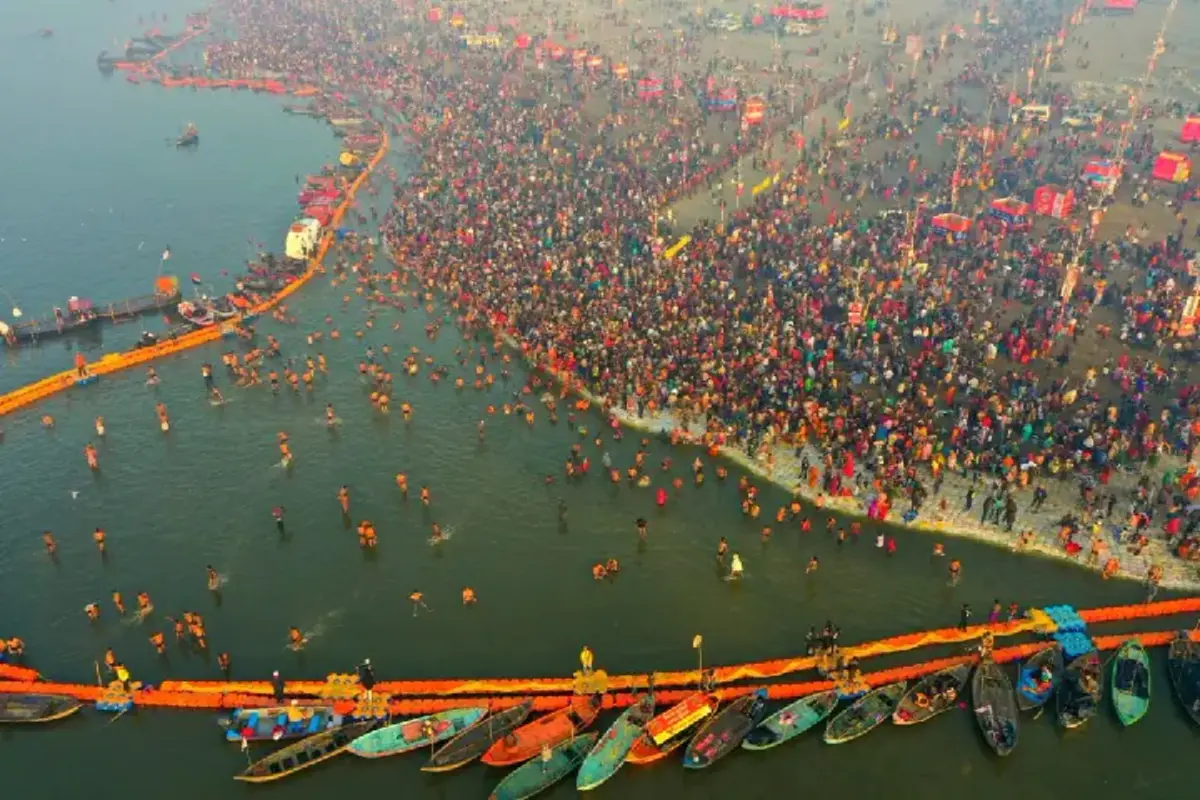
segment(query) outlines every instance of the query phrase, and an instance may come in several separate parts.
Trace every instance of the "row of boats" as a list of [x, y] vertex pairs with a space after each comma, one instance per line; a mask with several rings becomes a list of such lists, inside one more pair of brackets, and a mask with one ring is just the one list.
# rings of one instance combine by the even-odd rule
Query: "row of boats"
[[[722, 707], [717, 695], [699, 690], [656, 716], [653, 693], [642, 695], [601, 735], [587, 732], [602, 710], [601, 696], [577, 697], [567, 707], [528, 722], [532, 701], [489, 715], [485, 706], [456, 709], [380, 726], [377, 720], [345, 721], [328, 707], [296, 707], [238, 710], [223, 722], [228, 740], [300, 740], [250, 765], [237, 779], [252, 782], [273, 781], [344, 752], [365, 758], [377, 758], [436, 747], [422, 771], [444, 773], [478, 759], [492, 767], [517, 767], [490, 793], [493, 800], [528, 798], [575, 772], [578, 791], [592, 790], [612, 777], [624, 764], [650, 764], [684, 748], [683, 767], [703, 770], [738, 748], [750, 751], [772, 749], [825, 722], [824, 742], [839, 745], [864, 736], [890, 719], [899, 726], [920, 725], [968, 701], [987, 744], [1002, 757], [1017, 747], [1020, 712], [1041, 711], [1054, 698], [1057, 718], [1064, 728], [1079, 728], [1097, 713], [1102, 696], [1102, 663], [1095, 649], [1064, 664], [1062, 645], [1052, 642], [1019, 667], [1015, 687], [1005, 670], [988, 658], [976, 665], [962, 664], [929, 675], [910, 687], [906, 681], [885, 685], [857, 697], [842, 712], [834, 714], [844, 697], [835, 689], [806, 696], [768, 715], [766, 688], [738, 698]], [[1151, 686], [1148, 653], [1133, 639], [1115, 654], [1110, 683], [1113, 708], [1123, 725], [1133, 725], [1148, 712]], [[1194, 723], [1200, 726], [1200, 644], [1182, 632], [1170, 646], [1168, 659], [1171, 681], [1179, 700]]]
[[[1045, 709], [1053, 697], [1058, 721], [1066, 728], [1078, 728], [1098, 713], [1102, 696], [1102, 663], [1095, 649], [1065, 663], [1062, 646], [1053, 642], [1019, 667], [1015, 686], [1001, 666], [986, 658], [974, 667], [963, 663], [925, 677], [910, 687], [906, 681], [884, 685], [857, 697], [841, 713], [835, 713], [843, 697], [836, 689], [803, 697], [768, 715], [766, 688], [724, 704], [715, 694], [698, 690], [656, 716], [653, 691], [638, 697], [602, 735], [588, 731], [603, 710], [602, 695], [576, 696], [567, 707], [530, 720], [533, 700], [493, 713], [483, 704], [385, 724], [382, 719], [357, 719], [337, 713], [332, 706], [292, 704], [273, 708], [238, 709], [220, 720], [227, 741], [240, 742], [297, 740], [251, 764], [234, 779], [255, 783], [276, 781], [344, 753], [372, 759], [424, 750], [432, 753], [421, 771], [445, 773], [477, 760], [492, 767], [516, 767], [492, 789], [490, 800], [523, 800], [576, 773], [576, 789], [586, 791], [600, 786], [626, 764], [654, 764], [682, 748], [684, 768], [705, 769], [735, 750], [767, 750], [783, 744], [825, 722], [824, 742], [838, 745], [862, 737], [888, 720], [904, 727], [924, 723], [968, 701], [986, 742], [1000, 757], [1010, 754], [1017, 744], [1020, 713]], [[1129, 641], [1115, 655], [1110, 681], [1113, 710], [1124, 725], [1134, 724], [1148, 712], [1151, 684], [1148, 653], [1136, 640]], [[1168, 670], [1175, 693], [1191, 720], [1200, 726], [1200, 645], [1183, 632], [1169, 645]], [[0, 695], [0, 722], [43, 722], [73, 714], [81, 704], [69, 698], [40, 695]]]

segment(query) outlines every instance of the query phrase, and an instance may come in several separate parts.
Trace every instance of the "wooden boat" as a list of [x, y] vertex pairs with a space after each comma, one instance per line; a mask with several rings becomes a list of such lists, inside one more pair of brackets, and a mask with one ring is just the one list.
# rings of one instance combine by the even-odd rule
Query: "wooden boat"
[[995, 662], [988, 660], [978, 666], [972, 679], [972, 700], [976, 719], [985, 740], [998, 756], [1007, 756], [1016, 747], [1019, 730], [1019, 713], [1012, 684], [1006, 673]]
[[586, 697], [576, 697], [569, 706], [526, 724], [512, 731], [491, 745], [482, 757], [483, 763], [493, 766], [507, 766], [521, 763], [540, 754], [544, 745], [553, 747], [570, 739], [593, 723], [600, 710], [600, 695]]
[[901, 700], [892, 716], [893, 722], [898, 725], [913, 725], [925, 722], [955, 707], [962, 695], [970, 673], [970, 665], [962, 664], [927, 676], [917, 683]]
[[700, 769], [708, 767], [740, 745], [745, 736], [759, 724], [765, 715], [766, 703], [766, 690], [760, 689], [753, 694], [736, 699], [722, 711], [708, 720], [697, 732], [689, 744], [683, 759], [684, 767], [691, 769]]
[[689, 730], [715, 712], [719, 705], [719, 698], [702, 692], [697, 692], [688, 696], [649, 722], [641, 736], [637, 739], [625, 759], [631, 764], [648, 764], [666, 757], [689, 739]]
[[1060, 723], [1067, 729], [1080, 727], [1096, 714], [1102, 693], [1101, 674], [1101, 663], [1098, 653], [1094, 650], [1073, 660], [1066, 666], [1063, 679], [1056, 694], [1057, 715]]
[[907, 682], [903, 681], [878, 688], [862, 697], [828, 722], [824, 735], [824, 741], [828, 744], [838, 744], [847, 742], [860, 737], [877, 727], [893, 714], [906, 690]]
[[489, 795], [489, 800], [524, 800], [535, 795], [565, 778], [581, 763], [598, 738], [597, 733], [590, 733], [561, 742], [552, 749], [548, 760], [540, 759], [524, 764], [504, 778]]
[[1124, 643], [1116, 655], [1111, 677], [1111, 698], [1116, 715], [1124, 726], [1132, 725], [1144, 717], [1149, 708], [1151, 688], [1150, 661], [1148, 654], [1142, 645], [1136, 639]]
[[486, 707], [471, 707], [441, 712], [384, 726], [368, 732], [351, 743], [347, 750], [354, 755], [365, 758], [376, 758], [405, 753], [418, 748], [429, 746], [447, 740], [469, 728], [484, 717], [487, 712]]
[[205, 307], [194, 304], [188, 301], [183, 301], [178, 304], [177, 309], [178, 314], [192, 324], [198, 327], [207, 327], [213, 325], [215, 321], [211, 311]]
[[273, 707], [249, 709], [237, 709], [217, 721], [225, 730], [225, 738], [230, 742], [272, 740], [295, 739], [313, 735], [342, 724], [342, 718], [334, 713], [333, 708], [329, 706], [288, 705]]
[[576, 785], [577, 791], [586, 791], [596, 788], [610, 778], [624, 763], [627, 755], [635, 742], [641, 735], [646, 725], [654, 716], [654, 697], [648, 693], [623, 712], [586, 755], [579, 769]]
[[428, 772], [443, 772], [458, 768], [481, 756], [494, 743], [525, 721], [532, 709], [532, 700], [519, 705], [485, 717], [474, 725], [459, 733], [434, 752], [429, 761], [421, 770]]
[[252, 764], [239, 775], [234, 776], [235, 780], [257, 783], [274, 781], [308, 768], [344, 752], [353, 740], [368, 732], [378, 723], [374, 719], [331, 729], [308, 737], [281, 749]]
[[1195, 724], [1200, 725], [1200, 643], [1191, 639], [1188, 631], [1180, 631], [1170, 645], [1168, 652], [1168, 672], [1176, 695], [1184, 710]]
[[839, 694], [835, 689], [802, 698], [784, 707], [753, 729], [741, 743], [741, 748], [749, 750], [763, 750], [775, 747], [809, 730], [831, 715], [839, 700]]
[[0, 695], [0, 724], [25, 724], [44, 723], [59, 720], [78, 712], [82, 707], [81, 703], [73, 698], [59, 695], [25, 694]]
[[[1016, 690], [1016, 699], [1019, 710], [1028, 711], [1043, 707], [1060, 684], [1064, 670], [1062, 647], [1056, 642], [1030, 657], [1019, 669]], [[1047, 682], [1043, 677], [1043, 669], [1048, 669], [1050, 674]]]

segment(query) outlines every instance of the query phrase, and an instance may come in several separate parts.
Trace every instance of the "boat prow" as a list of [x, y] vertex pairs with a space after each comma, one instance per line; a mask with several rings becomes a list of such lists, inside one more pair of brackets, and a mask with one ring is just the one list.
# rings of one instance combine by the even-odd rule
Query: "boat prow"
[[828, 744], [841, 744], [858, 738], [873, 730], [893, 715], [907, 688], [907, 681], [902, 681], [880, 687], [856, 700], [851, 706], [828, 721], [824, 735], [824, 741]]

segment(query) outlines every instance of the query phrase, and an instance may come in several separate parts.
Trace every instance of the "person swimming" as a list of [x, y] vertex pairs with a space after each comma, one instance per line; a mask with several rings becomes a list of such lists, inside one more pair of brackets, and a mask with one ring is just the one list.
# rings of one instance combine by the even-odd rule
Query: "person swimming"
[[301, 651], [307, 643], [307, 639], [298, 627], [293, 626], [289, 628], [288, 635], [289, 642], [288, 647], [294, 651]]

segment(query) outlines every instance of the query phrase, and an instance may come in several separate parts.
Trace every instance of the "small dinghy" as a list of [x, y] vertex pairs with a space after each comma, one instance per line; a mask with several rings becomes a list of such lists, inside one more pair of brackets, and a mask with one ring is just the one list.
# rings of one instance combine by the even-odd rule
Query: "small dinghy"
[[254, 783], [274, 781], [308, 768], [339, 755], [347, 749], [352, 741], [371, 730], [377, 723], [371, 720], [332, 729], [309, 737], [274, 752], [249, 766], [241, 774], [233, 776], [236, 780]]
[[827, 725], [823, 740], [828, 744], [841, 744], [860, 737], [873, 730], [893, 715], [906, 690], [907, 682], [903, 681], [878, 688], [855, 701], [852, 705], [830, 720]]
[[1018, 741], [1019, 723], [1019, 712], [1011, 682], [1005, 671], [989, 659], [978, 666], [972, 679], [972, 698], [976, 720], [986, 742], [998, 756], [1006, 756], [1014, 750]]
[[24, 694], [0, 695], [0, 724], [25, 724], [44, 723], [59, 720], [78, 712], [82, 707], [81, 703], [73, 698], [59, 695]]
[[689, 744], [684, 756], [684, 767], [691, 769], [707, 768], [739, 746], [746, 735], [758, 725], [765, 715], [766, 703], [766, 690], [760, 689], [753, 694], [739, 698], [703, 725]]
[[1060, 723], [1065, 729], [1074, 729], [1083, 725], [1096, 714], [1102, 693], [1101, 672], [1101, 662], [1097, 652], [1093, 650], [1080, 656], [1067, 665], [1062, 682], [1056, 694], [1057, 715]]
[[1020, 668], [1016, 688], [1016, 699], [1018, 707], [1022, 712], [1043, 708], [1061, 682], [1064, 671], [1064, 664], [1061, 644], [1055, 643], [1030, 657]]
[[963, 664], [929, 675], [917, 683], [902, 699], [892, 716], [894, 724], [905, 726], [923, 723], [955, 707], [960, 700], [970, 672], [970, 665]]
[[623, 765], [630, 750], [654, 715], [654, 699], [652, 694], [642, 697], [623, 713], [601, 737], [588, 753], [579, 769], [576, 785], [577, 791], [588, 791], [599, 786], [611, 777]]
[[489, 795], [489, 800], [525, 800], [554, 785], [566, 777], [579, 766], [598, 738], [595, 732], [565, 740], [550, 750], [548, 758], [539, 758], [523, 765], [504, 778]]
[[1147, 652], [1138, 640], [1130, 640], [1122, 645], [1116, 656], [1111, 677], [1111, 697], [1115, 713], [1123, 726], [1129, 726], [1139, 721], [1149, 710], [1151, 686], [1150, 660]]
[[384, 726], [368, 732], [351, 743], [348, 749], [351, 754], [364, 758], [376, 758], [406, 753], [419, 748], [426, 747], [447, 740], [464, 731], [483, 718], [487, 710], [484, 706], [449, 710]]
[[428, 772], [443, 772], [456, 769], [478, 758], [495, 743], [524, 722], [528, 717], [532, 709], [532, 700], [522, 704], [488, 716], [455, 736], [434, 752], [429, 761], [421, 770]]
[[835, 689], [802, 698], [786, 706], [765, 720], [748, 734], [740, 745], [745, 750], [763, 750], [772, 748], [784, 743], [807, 731], [828, 718], [836, 707], [840, 696]]
[[636, 741], [627, 756], [627, 762], [634, 764], [648, 764], [662, 759], [688, 741], [691, 729], [714, 713], [719, 706], [719, 699], [714, 695], [696, 691], [649, 722], [643, 733]]
[[1185, 712], [1195, 724], [1200, 725], [1200, 641], [1193, 641], [1188, 631], [1180, 631], [1170, 645], [1168, 653], [1168, 671], [1174, 691]]
[[343, 720], [328, 706], [309, 706], [295, 704], [286, 706], [235, 710], [217, 722], [225, 729], [225, 738], [232, 742], [294, 739], [306, 737], [340, 725]]

